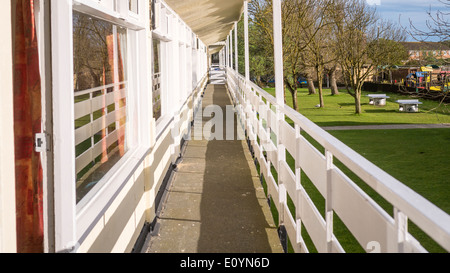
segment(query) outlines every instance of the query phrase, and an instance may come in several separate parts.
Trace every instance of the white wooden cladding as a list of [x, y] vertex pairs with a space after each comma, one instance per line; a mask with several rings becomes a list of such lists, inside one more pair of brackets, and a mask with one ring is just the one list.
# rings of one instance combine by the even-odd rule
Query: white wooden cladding
[[[295, 252], [309, 252], [301, 235], [301, 226], [304, 226], [318, 252], [345, 252], [333, 233], [333, 212], [336, 213], [362, 247], [367, 251], [373, 250], [372, 245], [379, 246], [375, 251], [386, 252], [427, 252], [417, 240], [407, 232], [407, 221], [410, 219], [446, 250], [450, 252], [450, 216], [391, 176], [377, 167], [291, 108], [277, 106], [275, 98], [251, 82], [247, 82], [243, 76], [228, 67], [227, 74], [227, 84], [235, 103], [240, 111], [238, 115], [245, 126], [256, 158], [259, 162], [260, 172], [266, 181], [268, 194], [279, 212], [280, 224], [285, 227], [292, 246]], [[333, 157], [335, 157], [371, 187], [394, 207], [395, 217], [390, 216], [346, 175], [333, 164]], [[320, 213], [303, 187], [301, 180], [302, 170], [325, 199], [326, 205], [325, 218]], [[323, 146], [327, 154], [320, 152], [300, 134], [301, 129]], [[294, 171], [287, 163], [284, 154], [286, 150], [295, 160]], [[286, 200], [288, 194], [296, 209], [296, 216], [290, 213]], [[277, 171], [278, 181], [275, 181], [271, 171], [272, 167]], [[284, 115], [294, 122], [294, 128], [284, 120]]]

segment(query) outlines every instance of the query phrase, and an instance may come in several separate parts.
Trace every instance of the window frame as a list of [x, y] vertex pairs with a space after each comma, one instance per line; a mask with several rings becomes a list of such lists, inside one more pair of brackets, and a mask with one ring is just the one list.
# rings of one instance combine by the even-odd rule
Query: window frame
[[[53, 148], [55, 166], [54, 171], [55, 190], [54, 195], [55, 219], [55, 252], [75, 252], [96, 224], [102, 217], [115, 198], [141, 165], [150, 148], [150, 123], [148, 106], [150, 99], [148, 94], [149, 84], [145, 77], [148, 73], [147, 55], [147, 34], [148, 24], [144, 19], [148, 9], [143, 8], [148, 1], [138, 0], [141, 14], [130, 16], [131, 10], [124, 18], [123, 10], [113, 11], [111, 7], [92, 0], [60, 0], [51, 2], [52, 62], [52, 74], [54, 135]], [[128, 121], [132, 124], [127, 130], [129, 137], [135, 141], [128, 151], [86, 196], [77, 205], [76, 200], [75, 141], [75, 132], [73, 84], [73, 15], [75, 11], [90, 15], [128, 29], [127, 33], [128, 47], [128, 82], [127, 111]], [[128, 0], [118, 0], [119, 6], [113, 5], [117, 8], [124, 6], [128, 7]], [[103, 2], [109, 4], [111, 0]], [[68, 89], [71, 95], [67, 96]]]
[[[175, 39], [172, 35], [173, 33], [175, 13], [162, 1], [155, 0], [154, 5], [155, 27], [152, 31], [152, 40], [158, 40], [159, 42], [160, 57], [159, 66], [161, 75], [160, 76], [160, 82], [161, 86], [160, 90], [161, 108], [161, 115], [157, 120], [154, 116], [152, 110], [152, 118], [154, 118], [156, 126], [156, 138], [158, 139], [170, 123], [173, 118], [173, 112], [168, 101], [170, 90], [173, 90], [172, 84], [169, 78], [169, 71], [173, 66], [171, 50]], [[154, 63], [153, 56], [154, 58], [153, 49], [153, 45], [152, 48], [152, 64]], [[152, 79], [153, 77], [153, 69], [152, 71]]]

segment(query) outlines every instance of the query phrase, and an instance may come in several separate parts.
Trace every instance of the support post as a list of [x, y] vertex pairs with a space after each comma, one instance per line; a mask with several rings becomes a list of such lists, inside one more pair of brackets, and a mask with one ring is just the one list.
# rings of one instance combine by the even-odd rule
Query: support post
[[333, 160], [333, 155], [330, 151], [326, 150], [325, 152], [326, 162], [327, 175], [326, 198], [326, 213], [325, 218], [326, 224], [326, 232], [327, 252], [331, 253], [333, 249], [333, 219], [332, 196], [332, 182]]
[[284, 80], [283, 71], [283, 58], [282, 35], [282, 31], [281, 8], [281, 0], [273, 0], [273, 15], [274, 37], [274, 48], [275, 80], [275, 84], [277, 105], [284, 106], [284, 89], [283, 78]]
[[238, 75], [239, 71], [239, 64], [238, 59], [239, 55], [238, 48], [238, 24], [239, 23], [235, 22], [235, 40], [234, 38], [235, 46], [235, 70]]
[[230, 67], [232, 70], [233, 66], [233, 37], [232, 35], [233, 31], [231, 31], [229, 35], [229, 42], [230, 56], [229, 54], [230, 62]]
[[226, 67], [229, 67], [229, 36], [228, 36], [226, 41], [225, 52]]
[[248, 31], [249, 25], [248, 20], [249, 22], [248, 5], [248, 1], [244, 1], [244, 27], [245, 47], [245, 77], [248, 83], [249, 80], [250, 82], [250, 77], [249, 58], [249, 38]]

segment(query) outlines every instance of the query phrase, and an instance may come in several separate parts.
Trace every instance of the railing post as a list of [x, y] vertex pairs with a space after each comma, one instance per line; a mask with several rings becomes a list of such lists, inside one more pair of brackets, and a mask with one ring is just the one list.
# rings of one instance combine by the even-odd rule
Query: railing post
[[400, 254], [401, 253], [405, 252], [405, 245], [406, 237], [408, 233], [408, 219], [407, 215], [406, 215], [398, 209], [394, 207], [394, 214], [395, 226], [397, 231], [396, 236], [397, 234], [397, 243], [398, 247], [397, 250]]
[[282, 232], [279, 234], [285, 237], [281, 239], [285, 245], [285, 250], [287, 253], [287, 234], [284, 228], [285, 222], [285, 211], [287, 203], [287, 194], [286, 187], [284, 184], [284, 179], [281, 170], [282, 166], [282, 162], [286, 162], [286, 150], [285, 145], [283, 145], [281, 141], [282, 137], [281, 136], [282, 132], [281, 125], [285, 118], [285, 115], [281, 111], [281, 106], [277, 104], [276, 109], [276, 132], [275, 132], [277, 139], [276, 144], [277, 142], [277, 158], [278, 160], [277, 165], [278, 175], [279, 197], [279, 205], [280, 209], [279, 214], [279, 224]]
[[333, 219], [332, 196], [332, 180], [333, 158], [333, 154], [327, 150], [325, 151], [326, 163], [327, 178], [326, 185], [326, 213], [325, 217], [326, 223], [326, 233], [327, 251], [328, 253], [332, 252], [333, 242], [332, 243], [333, 237]]
[[[302, 204], [301, 206], [302, 200], [302, 194], [301, 177], [300, 154], [300, 147], [301, 129], [299, 125], [295, 123], [295, 129], [296, 147], [295, 152], [297, 153], [293, 155], [295, 160], [295, 171], [296, 197], [297, 203], [295, 204], [296, 210], [296, 224], [297, 230], [296, 228], [297, 234], [296, 243], [300, 244], [300, 247], [303, 248], [304, 246], [304, 241], [301, 234], [301, 229], [302, 223], [301, 216]], [[302, 250], [306, 253], [306, 248]]]

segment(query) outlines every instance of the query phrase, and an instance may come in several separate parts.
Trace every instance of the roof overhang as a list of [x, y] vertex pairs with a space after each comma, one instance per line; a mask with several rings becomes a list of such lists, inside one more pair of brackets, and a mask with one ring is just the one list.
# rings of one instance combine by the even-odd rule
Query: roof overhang
[[215, 51], [223, 47], [223, 45], [219, 45], [218, 42], [225, 41], [233, 27], [235, 22], [239, 21], [244, 8], [244, 0], [164, 0], [180, 17], [202, 41], [206, 46], [211, 47], [210, 49]]

